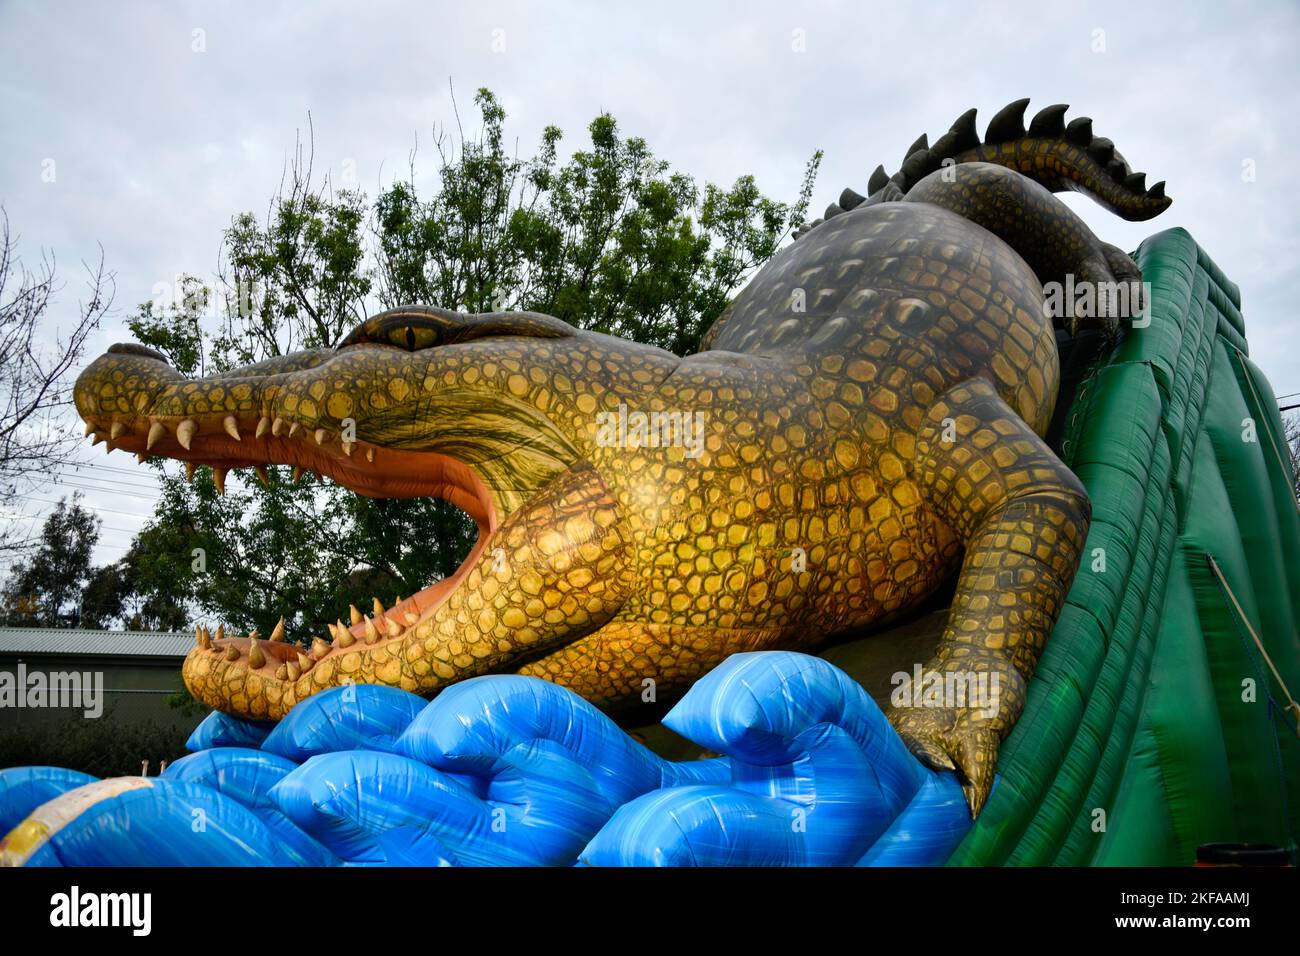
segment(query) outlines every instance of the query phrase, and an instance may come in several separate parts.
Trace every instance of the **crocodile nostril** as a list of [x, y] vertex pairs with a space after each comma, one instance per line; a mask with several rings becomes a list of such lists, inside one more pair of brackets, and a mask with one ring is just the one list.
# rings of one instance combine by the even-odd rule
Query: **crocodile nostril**
[[141, 356], [157, 360], [170, 365], [165, 355], [154, 349], [135, 343], [118, 343], [109, 347], [107, 352], [111, 354], [123, 354]]

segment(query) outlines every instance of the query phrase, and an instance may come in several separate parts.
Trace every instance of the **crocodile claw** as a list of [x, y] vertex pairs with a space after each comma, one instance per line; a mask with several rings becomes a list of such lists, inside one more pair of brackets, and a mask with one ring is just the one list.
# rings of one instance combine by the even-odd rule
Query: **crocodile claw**
[[964, 708], [908, 708], [893, 710], [889, 716], [895, 728], [911, 751], [921, 762], [938, 771], [954, 770], [961, 779], [963, 790], [973, 819], [977, 817], [992, 789], [1001, 734], [992, 722]]

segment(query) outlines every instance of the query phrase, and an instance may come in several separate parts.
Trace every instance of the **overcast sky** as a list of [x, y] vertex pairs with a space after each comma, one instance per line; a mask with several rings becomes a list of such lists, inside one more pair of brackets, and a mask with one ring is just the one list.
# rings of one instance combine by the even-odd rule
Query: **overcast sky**
[[[768, 195], [792, 199], [809, 154], [826, 150], [814, 201], [815, 213], [882, 162], [892, 173], [919, 132], [939, 135], [970, 105], [980, 108], [980, 128], [1005, 102], [1031, 95], [1031, 112], [1054, 101], [1072, 104], [1070, 116], [1087, 114], [1150, 183], [1164, 178], [1175, 204], [1155, 222], [1126, 224], [1076, 196], [1067, 199], [1103, 238], [1129, 249], [1160, 228], [1184, 225], [1241, 287], [1251, 351], [1279, 394], [1300, 391], [1294, 300], [1300, 260], [1296, 158], [1300, 153], [1300, 15], [1295, 2], [1044, 4], [802, 2], [464, 3], [81, 3], [0, 1], [0, 198], [29, 258], [53, 250], [67, 284], [57, 315], [75, 311], [81, 260], [103, 255], [117, 277], [116, 314], [91, 341], [87, 362], [113, 342], [129, 340], [121, 318], [179, 272], [212, 276], [224, 227], [236, 211], [263, 212], [310, 111], [318, 170], [330, 169], [336, 182], [350, 169], [368, 193], [405, 171], [409, 149], [452, 118], [448, 81], [467, 117], [474, 88], [490, 86], [508, 111], [508, 131], [528, 154], [547, 123], [561, 126], [570, 149], [582, 144], [587, 122], [605, 110], [681, 171], [721, 184], [751, 172]], [[96, 471], [66, 474], [71, 484], [35, 491], [7, 507], [38, 519], [57, 497], [84, 483], [105, 524], [99, 561], [116, 560], [150, 510], [152, 478], [123, 453], [105, 459], [102, 446], [84, 454]]]

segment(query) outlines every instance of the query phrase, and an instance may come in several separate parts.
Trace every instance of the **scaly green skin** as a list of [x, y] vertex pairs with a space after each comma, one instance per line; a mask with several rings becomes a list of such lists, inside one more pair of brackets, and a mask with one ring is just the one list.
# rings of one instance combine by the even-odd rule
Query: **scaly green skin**
[[[311, 647], [201, 632], [183, 673], [196, 698], [249, 719], [278, 719], [303, 697], [346, 680], [388, 684], [424, 694], [473, 675], [506, 669], [550, 679], [602, 704], [685, 686], [734, 651], [812, 647], [829, 637], [874, 626], [915, 606], [961, 566], [947, 632], [926, 674], [996, 678], [994, 702], [896, 708], [890, 718], [916, 753], [935, 766], [959, 769], [976, 813], [991, 786], [997, 747], [1023, 708], [1025, 688], [1077, 567], [1090, 515], [1085, 491], [1042, 441], [1056, 398], [1059, 368], [1051, 320], [1044, 316], [1042, 282], [1073, 273], [1079, 281], [1137, 277], [1132, 261], [1101, 241], [1042, 185], [984, 158], [1032, 169], [1037, 156], [1049, 187], [1081, 186], [1130, 216], [1153, 214], [1169, 200], [1143, 193], [1113, 197], [1118, 180], [1065, 135], [1059, 114], [1040, 115], [1031, 131], [991, 145], [966, 143], [965, 118], [932, 150], [962, 157], [958, 165], [911, 178], [907, 170], [939, 163], [932, 155], [877, 187], [868, 200], [852, 194], [760, 271], [711, 330], [706, 350], [686, 359], [525, 312], [472, 316], [412, 306], [368, 319], [334, 352], [292, 354], [207, 380], [185, 381], [148, 349], [120, 345], [89, 367], [76, 386], [77, 409], [117, 447], [214, 465], [220, 482], [227, 467], [284, 463], [317, 470], [366, 495], [439, 495], [464, 507], [483, 529], [479, 545], [455, 578], [366, 618], [358, 612]], [[600, 415], [620, 410], [701, 415], [697, 446], [630, 447], [611, 438]], [[1004, 109], [990, 139], [1015, 133]]]

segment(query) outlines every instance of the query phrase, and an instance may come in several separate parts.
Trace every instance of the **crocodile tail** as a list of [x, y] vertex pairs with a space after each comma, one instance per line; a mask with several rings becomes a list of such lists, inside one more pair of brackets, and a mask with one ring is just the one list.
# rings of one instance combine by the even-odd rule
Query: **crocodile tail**
[[948, 163], [988, 162], [1014, 169], [1054, 192], [1072, 190], [1085, 193], [1122, 218], [1132, 221], [1149, 220], [1166, 209], [1172, 201], [1164, 192], [1164, 181], [1147, 188], [1144, 173], [1134, 173], [1110, 139], [1094, 135], [1090, 117], [1078, 117], [1067, 123], [1064, 116], [1069, 106], [1058, 104], [1045, 107], [1032, 117], [1026, 130], [1024, 118], [1029, 101], [1027, 97], [1008, 104], [992, 118], [982, 141], [976, 129], [976, 109], [967, 110], [931, 147], [924, 133], [909, 148], [899, 171], [891, 176], [879, 165], [869, 179], [866, 197], [846, 188], [838, 201], [827, 208], [823, 218], [805, 226], [800, 235], [833, 216], [861, 205], [900, 199], [919, 181]]

